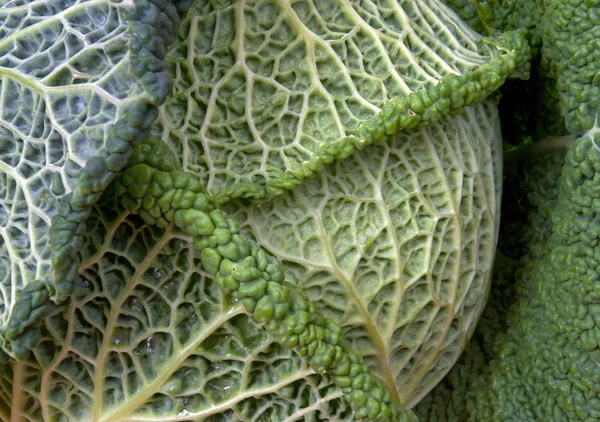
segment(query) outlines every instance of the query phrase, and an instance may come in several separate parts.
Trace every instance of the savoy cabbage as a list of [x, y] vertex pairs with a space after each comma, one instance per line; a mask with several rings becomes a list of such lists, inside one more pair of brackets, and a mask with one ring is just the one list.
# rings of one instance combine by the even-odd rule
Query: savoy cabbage
[[[311, 0], [129, 0], [4, 0], [0, 7], [0, 419], [8, 421], [167, 421], [418, 420], [501, 420], [590, 419], [598, 417], [596, 356], [598, 352], [595, 264], [598, 154], [595, 119], [599, 102], [594, 51], [593, 6], [579, 3], [567, 10], [576, 23], [565, 23], [556, 1], [448, 2], [455, 12], [438, 0]], [[527, 86], [531, 109], [513, 104], [519, 86]], [[572, 360], [580, 361], [572, 378], [560, 378]], [[570, 133], [580, 136], [537, 142], [541, 137]], [[507, 85], [500, 96], [498, 90], [509, 78], [530, 79]], [[570, 303], [563, 312], [556, 306], [561, 295]], [[491, 300], [474, 335], [491, 286]], [[532, 129], [532, 120], [549, 123]]]

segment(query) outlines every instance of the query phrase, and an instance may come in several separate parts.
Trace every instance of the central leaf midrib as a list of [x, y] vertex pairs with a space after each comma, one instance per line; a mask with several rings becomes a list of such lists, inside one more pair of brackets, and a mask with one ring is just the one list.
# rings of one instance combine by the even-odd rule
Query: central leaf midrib
[[363, 320], [363, 325], [366, 329], [368, 333], [378, 357], [379, 361], [385, 365], [380, 376], [385, 383], [393, 401], [401, 402], [394, 382], [390, 377], [391, 373], [385, 370], [388, 366], [387, 348], [384, 341], [365, 304], [359, 294], [353, 282], [347, 278], [342, 269], [337, 265], [337, 261], [335, 253], [332, 249], [328, 234], [325, 229], [320, 218], [314, 213], [314, 209], [302, 199], [317, 225], [320, 237], [323, 241], [324, 247], [331, 266], [331, 270], [334, 276], [345, 288], [349, 298], [359, 312]]
[[[251, 398], [256, 398], [261, 395], [272, 394], [293, 383], [301, 380], [305, 381], [307, 377], [315, 373], [311, 370], [303, 370], [295, 373], [291, 376], [266, 388], [257, 388], [246, 390], [233, 398], [213, 406], [201, 411], [184, 413], [175, 417], [168, 416], [163, 418], [157, 417], [150, 419], [142, 417], [136, 418], [128, 418], [129, 422], [138, 421], [165, 422], [178, 421], [176, 420], [186, 421], [190, 418], [204, 418], [221, 413], [231, 408], [242, 401]], [[340, 395], [335, 397], [341, 397], [341, 393]]]
[[239, 305], [237, 309], [220, 316], [205, 327], [200, 336], [180, 349], [175, 348], [172, 356], [160, 366], [166, 370], [159, 371], [156, 377], [148, 384], [144, 384], [139, 393], [129, 396], [122, 406], [117, 406], [103, 413], [101, 395], [105, 391], [102, 387], [104, 375], [102, 369], [108, 354], [109, 344], [117, 319], [120, 314], [123, 303], [138, 284], [135, 280], [139, 280], [154, 261], [157, 256], [174, 236], [170, 228], [155, 245], [138, 267], [127, 286], [119, 296], [116, 306], [112, 306], [103, 341], [98, 353], [97, 370], [95, 378], [94, 420], [101, 421], [113, 420], [115, 414], [127, 415], [134, 411], [156, 393], [167, 380], [196, 349], [199, 345], [217, 329], [234, 316], [243, 313], [243, 308]]
[[[104, 416], [102, 396], [104, 389], [102, 389], [104, 373], [102, 369], [108, 356], [109, 346], [112, 341], [112, 337], [118, 318], [121, 313], [123, 304], [134, 290], [138, 284], [139, 280], [154, 261], [155, 258], [171, 239], [172, 234], [171, 229], [167, 230], [155, 245], [148, 252], [145, 258], [136, 269], [129, 282], [126, 282], [124, 288], [111, 306], [102, 342], [97, 354], [96, 371], [94, 378], [94, 397], [93, 420], [102, 420]], [[131, 237], [136, 239], [140, 232]], [[99, 259], [104, 255], [98, 255]]]
[[[390, 149], [386, 147], [386, 152], [379, 169], [379, 177], [375, 177], [367, 164], [363, 160], [361, 155], [357, 153], [357, 159], [363, 167], [363, 171], [372, 182], [376, 195], [374, 202], [384, 218], [386, 230], [388, 230], [395, 256], [398, 257], [398, 274], [394, 282], [397, 286], [399, 290], [398, 294], [400, 298], [404, 298], [404, 292], [405, 288], [402, 270], [403, 263], [399, 261], [400, 253], [400, 247], [388, 208], [385, 203], [381, 189], [382, 183], [382, 178], [385, 177], [385, 170], [388, 164]], [[379, 334], [380, 330], [375, 327], [377, 338], [373, 337], [369, 327], [368, 329], [372, 339], [376, 342], [379, 340], [381, 344], [377, 344], [377, 348], [379, 356], [381, 375], [388, 388], [393, 399], [401, 402], [394, 378], [390, 360], [389, 339], [383, 340]], [[395, 311], [392, 311], [392, 315], [397, 315], [402, 300], [395, 301]], [[374, 324], [369, 314], [369, 323]], [[387, 333], [387, 336], [392, 337], [393, 328], [391, 333]], [[395, 325], [391, 323], [391, 328]], [[364, 310], [368, 313], [368, 309]]]

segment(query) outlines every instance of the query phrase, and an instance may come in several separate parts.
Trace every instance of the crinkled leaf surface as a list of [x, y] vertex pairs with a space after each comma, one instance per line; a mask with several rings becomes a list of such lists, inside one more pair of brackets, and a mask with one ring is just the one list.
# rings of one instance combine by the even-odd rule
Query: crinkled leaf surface
[[119, 116], [122, 105], [138, 100], [144, 93], [131, 75], [127, 44], [129, 39], [125, 15], [133, 7], [131, 2], [57, 0], [53, 1], [9, 1], [0, 6], [0, 326], [5, 323], [15, 299], [14, 291], [36, 279], [48, 280], [50, 272], [50, 249], [48, 236], [50, 221], [57, 211], [58, 202], [74, 190], [77, 175], [88, 160], [103, 146], [109, 129]]
[[200, 0], [194, 2], [181, 26], [179, 36], [166, 58], [174, 79], [174, 92], [163, 108], [154, 131], [178, 153], [184, 168], [197, 174], [211, 193], [215, 194], [236, 182], [252, 182], [263, 184], [311, 158], [321, 146], [357, 132], [359, 124], [376, 115], [385, 102], [395, 96], [402, 96], [419, 89], [432, 87], [444, 76], [451, 73], [463, 74], [488, 61], [489, 57], [477, 53], [476, 35], [448, 9], [436, 0], [421, 1], [393, 0], [356, 2], [334, 1], [226, 1], [217, 3]]
[[[402, 399], [419, 397], [436, 383], [454, 361], [481, 309], [496, 229], [494, 220], [498, 171], [493, 165], [499, 149], [494, 105], [481, 104], [422, 132], [399, 135], [364, 158], [360, 153], [326, 168], [325, 172], [271, 203], [247, 208], [231, 205], [247, 232], [284, 262], [288, 278], [302, 286], [326, 313], [345, 324], [346, 337], [381, 376], [390, 371]], [[76, 296], [45, 319], [41, 341], [29, 359], [12, 362], [0, 386], [1, 410], [3, 419], [86, 421], [189, 421], [352, 420], [352, 412], [326, 376], [315, 374], [298, 355], [276, 345], [237, 303], [232, 303], [204, 271], [187, 238], [171, 230], [144, 225], [136, 215], [119, 214], [110, 202], [97, 207], [88, 221]]]
[[[347, 337], [403, 402], [414, 405], [447, 371], [457, 358], [481, 311], [486, 294], [496, 239], [500, 184], [499, 126], [495, 105], [490, 103], [466, 109], [460, 116], [449, 117], [422, 130], [400, 134], [383, 145], [368, 148], [324, 169], [281, 198], [250, 207], [229, 205], [257, 241], [286, 264], [287, 278], [307, 290], [328, 316], [345, 325]], [[264, 184], [312, 158], [321, 146], [357, 132], [360, 123], [376, 115], [387, 99], [432, 87], [446, 74], [468, 72], [490, 59], [476, 52], [476, 36], [438, 1], [319, 2], [303, 1], [257, 1], [213, 3], [196, 0], [182, 24], [178, 40], [166, 57], [174, 79], [174, 95], [163, 105], [154, 131], [178, 154], [185, 170], [196, 173], [214, 196], [237, 181]]]
[[263, 330], [243, 311], [243, 307], [224, 298], [215, 280], [204, 274], [188, 240], [170, 229], [162, 230], [142, 224], [137, 216], [115, 214], [109, 207], [90, 217], [77, 297], [45, 320], [43, 341], [34, 351], [31, 359], [15, 363], [0, 387], [2, 418], [15, 420], [108, 421], [221, 421], [352, 420], [352, 413], [341, 397], [341, 393], [327, 378], [313, 373], [299, 356], [272, 342]]
[[458, 116], [447, 118], [416, 133], [402, 133], [382, 145], [357, 153], [343, 161], [331, 165], [301, 186], [267, 204], [239, 208], [237, 215], [257, 242], [284, 262], [287, 278], [301, 286], [326, 314], [342, 324], [348, 339], [403, 402], [413, 405], [443, 377], [459, 356], [482, 310], [488, 287], [497, 235], [501, 180], [499, 125], [495, 105], [487, 103], [467, 109]]

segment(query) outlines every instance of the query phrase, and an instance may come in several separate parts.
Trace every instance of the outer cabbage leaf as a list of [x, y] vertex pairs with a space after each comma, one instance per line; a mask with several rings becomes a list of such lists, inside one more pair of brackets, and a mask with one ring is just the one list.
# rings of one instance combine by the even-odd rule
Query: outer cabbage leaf
[[103, 144], [107, 129], [116, 119], [120, 106], [127, 97], [141, 94], [141, 88], [128, 82], [127, 37], [122, 15], [125, 5], [97, 2], [88, 6], [59, 4], [49, 7], [45, 4], [6, 4], [0, 11], [0, 85], [0, 165], [2, 181], [0, 191], [0, 261], [2, 268], [2, 312], [0, 318], [4, 321], [12, 304], [12, 290], [50, 273], [50, 251], [48, 237], [50, 220], [57, 211], [57, 201], [74, 189], [78, 172]]
[[[457, 359], [481, 311], [486, 295], [497, 232], [500, 184], [499, 125], [495, 104], [485, 103], [417, 131], [404, 132], [317, 171], [279, 199], [269, 199], [256, 206], [234, 202], [228, 206], [256, 241], [285, 263], [286, 278], [302, 287], [327, 315], [344, 325], [355, 350], [365, 357], [395, 395], [410, 407], [438, 382]], [[349, 136], [359, 136], [359, 125], [378, 114], [384, 104], [393, 97], [430, 89], [448, 74], [467, 74], [493, 58], [477, 51], [477, 36], [439, 1], [350, 2], [270, 1], [212, 3], [197, 0], [182, 23], [178, 38], [165, 59], [174, 78], [174, 94], [164, 105], [153, 131], [177, 154], [184, 169], [197, 175], [209, 193], [224, 203], [235, 197], [253, 197], [255, 188], [262, 188], [298, 170], [319, 155], [320, 150]]]
[[[495, 107], [487, 102], [416, 133], [401, 134], [366, 156], [358, 154], [327, 167], [321, 175], [264, 207], [233, 207], [248, 232], [285, 263], [287, 275], [309, 293], [324, 312], [345, 324], [346, 337], [381, 375], [385, 369], [376, 360], [391, 370], [401, 399], [415, 401], [443, 376], [456, 358], [481, 309], [496, 232], [494, 215], [496, 211], [499, 139]], [[220, 290], [215, 280], [204, 272], [188, 238], [176, 232], [142, 224], [139, 217], [120, 213], [111, 192], [88, 220], [76, 295], [44, 320], [41, 341], [28, 359], [12, 362], [2, 383], [3, 416], [31, 420], [167, 421], [172, 420], [352, 420], [352, 412], [326, 375], [315, 374], [301, 357], [272, 342], [260, 326]], [[361, 178], [349, 171], [361, 167]], [[355, 285], [348, 282], [351, 271]]]
[[28, 359], [13, 362], [0, 387], [2, 420], [123, 421], [235, 421], [352, 420], [352, 412], [342, 398], [342, 393], [324, 376], [315, 374], [298, 355], [272, 342], [263, 329], [246, 314], [241, 303], [231, 303], [221, 292], [215, 280], [205, 274], [188, 238], [174, 232], [172, 228], [162, 229], [144, 225], [136, 215], [118, 214], [110, 204], [96, 210], [87, 222], [88, 227], [76, 297], [45, 319], [42, 340]]
[[[159, 57], [152, 56], [156, 48], [162, 48], [178, 25], [177, 7], [159, 0], [137, 2], [146, 15], [142, 18], [132, 2], [62, 0], [58, 1], [8, 1], [0, 5], [0, 327], [17, 335], [24, 327], [13, 327], [19, 323], [28, 324], [26, 316], [20, 314], [9, 324], [8, 319], [22, 290], [36, 279], [48, 283], [57, 277], [67, 285], [71, 282], [64, 267], [70, 265], [77, 243], [77, 229], [72, 229], [64, 236], [65, 244], [50, 243], [51, 222], [62, 207], [66, 225], [77, 225], [111, 179], [127, 161], [128, 150], [138, 134], [143, 134], [156, 112], [150, 103], [161, 103], [171, 84]], [[153, 22], [155, 30], [164, 39], [149, 48], [140, 42], [148, 32], [128, 31], [133, 24], [139, 28]]]
[[210, 193], [227, 197], [242, 195], [242, 189], [231, 184], [251, 182], [263, 186], [300, 167], [305, 161], [313, 159], [323, 147], [350, 135], [357, 135], [360, 123], [377, 115], [388, 99], [435, 86], [445, 75], [467, 73], [487, 62], [500, 51], [483, 48], [486, 54], [478, 54], [476, 42], [479, 37], [438, 1], [371, 1], [361, 2], [331, 1], [228, 1], [217, 3], [197, 0], [182, 23], [178, 39], [167, 54], [166, 61], [174, 80], [174, 93], [164, 105], [154, 130], [181, 158], [183, 168], [196, 174]]
[[326, 167], [313, 178], [272, 202], [255, 206], [240, 205], [237, 216], [257, 242], [284, 263], [286, 278], [300, 286], [325, 314], [344, 326], [346, 337], [402, 402], [411, 407], [441, 379], [458, 358], [480, 315], [488, 289], [497, 235], [501, 180], [500, 136], [495, 104], [485, 103], [465, 110], [461, 115], [444, 119], [418, 132], [400, 133], [383, 144]]

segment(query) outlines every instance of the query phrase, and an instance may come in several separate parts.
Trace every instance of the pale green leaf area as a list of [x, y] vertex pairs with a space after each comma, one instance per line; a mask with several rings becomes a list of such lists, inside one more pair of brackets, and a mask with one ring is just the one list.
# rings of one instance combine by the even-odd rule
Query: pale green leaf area
[[[408, 404], [433, 387], [457, 358], [482, 308], [481, 295], [485, 295], [496, 231], [494, 215], [498, 199], [498, 132], [493, 105], [482, 104], [426, 130], [396, 137], [367, 157], [357, 154], [346, 161], [328, 166], [322, 174], [267, 205], [249, 207], [231, 206], [246, 232], [284, 263], [287, 278], [301, 286], [327, 315], [343, 323], [347, 339]], [[323, 375], [316, 374], [300, 356], [275, 344], [241, 306], [224, 295], [213, 278], [206, 274], [188, 239], [171, 228], [161, 229], [143, 224], [137, 216], [116, 213], [112, 202], [97, 207], [87, 222], [87, 232], [76, 296], [46, 319], [41, 342], [30, 357], [8, 368], [0, 388], [2, 418], [19, 420], [102, 421], [234, 421], [352, 420], [352, 410], [347, 407], [342, 392]], [[489, 119], [488, 125], [471, 124]]]
[[3, 420], [43, 421], [148, 421], [259, 421], [352, 420], [352, 412], [341, 398], [342, 394], [327, 378], [314, 373], [299, 356], [272, 342], [261, 327], [251, 320], [239, 303], [229, 303], [214, 280], [204, 273], [188, 239], [168, 229], [164, 230], [142, 224], [138, 216], [123, 214], [116, 216], [110, 207], [104, 207], [93, 213], [88, 222], [90, 232], [83, 255], [78, 293], [70, 303], [47, 318], [41, 344], [35, 348], [31, 358], [16, 363], [0, 384], [1, 416]]
[[[445, 375], [459, 355], [480, 314], [487, 290], [496, 239], [500, 186], [500, 133], [494, 104], [476, 106], [419, 131], [409, 131], [327, 167], [279, 199], [251, 206], [227, 205], [258, 243], [284, 262], [287, 279], [301, 286], [327, 315], [344, 325], [347, 337], [403, 403], [414, 404]], [[263, 185], [311, 159], [324, 144], [358, 133], [358, 124], [376, 115], [387, 99], [434, 86], [444, 75], [465, 73], [490, 59], [476, 52], [476, 36], [448, 10], [434, 1], [371, 2], [245, 1], [216, 3], [196, 1], [182, 23], [178, 39], [166, 57], [175, 81], [173, 94], [162, 107], [154, 131], [179, 156], [184, 169], [197, 175], [213, 196], [241, 181]]]
[[0, 326], [4, 324], [12, 309], [16, 290], [36, 279], [48, 279], [51, 265], [48, 234], [51, 219], [57, 213], [58, 201], [73, 191], [79, 171], [93, 155], [104, 146], [107, 132], [118, 117], [120, 107], [141, 97], [141, 88], [131, 80], [129, 69], [127, 27], [123, 17], [131, 2], [53, 0], [2, 2], [0, 9]]
[[215, 195], [233, 183], [252, 182], [263, 184], [311, 159], [322, 145], [357, 133], [359, 124], [376, 115], [387, 100], [436, 85], [443, 75], [463, 74], [488, 61], [490, 57], [478, 54], [475, 42], [478, 37], [438, 1], [367, 1], [363, 2], [262, 0], [254, 1], [194, 2], [166, 59], [174, 79], [174, 93], [162, 108], [154, 130], [180, 157], [183, 168], [198, 175], [209, 192]]
[[236, 215], [250, 236], [254, 236], [259, 244], [283, 262], [287, 277], [306, 291], [325, 314], [344, 325], [346, 337], [404, 403], [410, 405], [416, 402], [443, 377], [459, 356], [479, 317], [488, 288], [497, 234], [497, 218], [501, 187], [500, 140], [494, 105], [482, 104], [416, 133], [400, 134], [381, 146], [373, 147], [368, 155], [358, 153], [341, 162], [333, 164], [298, 188], [268, 204], [239, 208]]

